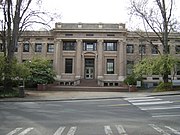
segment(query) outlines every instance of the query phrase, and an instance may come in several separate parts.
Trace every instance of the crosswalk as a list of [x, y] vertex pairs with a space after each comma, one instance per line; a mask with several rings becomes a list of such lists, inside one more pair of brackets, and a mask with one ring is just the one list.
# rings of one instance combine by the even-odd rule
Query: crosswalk
[[[62, 134], [66, 127], [59, 127], [53, 135], [61, 135]], [[71, 127], [67, 133], [67, 135], [74, 135], [77, 129], [77, 127], [73, 126], [75, 127]]]
[[[117, 130], [119, 135], [128, 135], [122, 125], [115, 125], [115, 126]], [[106, 135], [113, 135], [113, 132], [110, 126], [109, 125], [105, 125], [107, 126], [104, 126], [104, 130]]]
[[17, 127], [19, 128], [16, 128], [7, 134], [8, 135], [13, 135], [17, 133], [19, 134], [17, 135], [25, 135], [30, 132], [34, 129], [33, 127], [27, 128], [23, 130], [23, 128], [21, 127]]
[[[157, 110], [164, 109], [162, 110], [166, 109], [175, 108], [180, 108], [180, 106], [171, 106], [171, 107], [168, 105], [174, 103], [171, 101], [164, 100], [159, 98], [153, 97], [136, 97], [134, 98], [125, 98], [125, 100], [126, 100], [132, 104], [138, 107], [142, 110]], [[163, 106], [159, 107], [159, 106], [157, 108], [157, 105], [167, 105], [168, 106]]]
[[[128, 128], [127, 124], [125, 129], [124, 126], [119, 124], [115, 125], [104, 125], [102, 131], [101, 131], [103, 135], [131, 135], [129, 134], [128, 133]], [[162, 126], [154, 124], [150, 124], [146, 125], [154, 132], [157, 132], [154, 134], [159, 135], [180, 135], [180, 131], [179, 131], [176, 129], [166, 125]], [[58, 128], [57, 128], [54, 133], [50, 134], [53, 135], [78, 135], [77, 129], [79, 128], [77, 126], [69, 127], [62, 126]], [[7, 135], [29, 135], [33, 134], [34, 135], [33, 130], [37, 129], [33, 127], [26, 128], [20, 127], [18, 127], [6, 134]], [[83, 128], [80, 129], [83, 130]], [[93, 131], [96, 132], [96, 130]]]
[[160, 117], [158, 118], [167, 117], [180, 117], [180, 116], [179, 112], [174, 109], [180, 109], [180, 104], [174, 104], [174, 102], [172, 101], [166, 100], [156, 97], [133, 97], [131, 98], [127, 98], [123, 99], [125, 100], [132, 104], [133, 105], [137, 106], [140, 110], [144, 111], [148, 111], [152, 116], [152, 117], [156, 118]]
[[155, 130], [163, 135], [170, 135], [174, 134], [175, 135], [180, 135], [180, 131], [177, 130], [172, 128], [173, 127], [167, 126], [162, 127], [162, 128], [154, 124], [149, 124], [149, 126], [150, 126]]

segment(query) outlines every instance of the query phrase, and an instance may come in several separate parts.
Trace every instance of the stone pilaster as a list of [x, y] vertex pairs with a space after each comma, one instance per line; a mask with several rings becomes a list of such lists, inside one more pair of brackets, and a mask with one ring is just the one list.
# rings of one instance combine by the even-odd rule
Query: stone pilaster
[[118, 53], [119, 59], [118, 61], [120, 62], [118, 63], [119, 67], [118, 65], [119, 69], [118, 68], [119, 72], [119, 80], [122, 81], [124, 80], [126, 73], [126, 44], [122, 41], [124, 40], [119, 40], [118, 43], [119, 48], [118, 46], [119, 51], [118, 49], [119, 55]]
[[34, 42], [29, 41], [29, 48], [30, 58], [28, 59], [32, 59], [35, 53], [35, 46]]
[[55, 43], [55, 49], [54, 58], [55, 62], [54, 60], [55, 66], [55, 70], [57, 74], [57, 77], [60, 78], [62, 71], [62, 40], [56, 40]]
[[82, 56], [81, 58], [82, 50], [82, 41], [83, 40], [79, 39], [75, 41], [77, 42], [76, 50], [76, 57], [75, 72], [75, 77], [76, 79], [80, 79], [81, 78], [82, 64]]
[[46, 43], [42, 43], [42, 51], [43, 57], [46, 57], [47, 51], [47, 44]]
[[98, 40], [98, 46], [97, 44], [98, 50], [97, 48], [98, 54], [98, 61], [97, 64], [98, 62], [97, 67], [98, 72], [97, 70], [98, 77], [96, 78], [101, 79], [103, 78], [103, 40]]
[[22, 62], [22, 58], [23, 48], [23, 43], [19, 43], [18, 45], [18, 49], [17, 56], [19, 58], [17, 58], [20, 63]]

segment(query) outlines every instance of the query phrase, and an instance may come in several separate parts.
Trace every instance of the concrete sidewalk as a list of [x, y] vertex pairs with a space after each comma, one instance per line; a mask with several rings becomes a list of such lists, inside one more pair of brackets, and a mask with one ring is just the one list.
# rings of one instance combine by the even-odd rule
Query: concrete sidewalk
[[27, 95], [23, 98], [2, 98], [1, 97], [0, 102], [22, 102], [41, 101], [55, 101], [74, 100], [84, 100], [99, 99], [103, 99], [118, 98], [135, 97], [154, 96], [173, 95], [180, 95], [180, 91], [159, 92], [158, 93], [153, 92], [150, 90], [143, 90], [136, 92], [91, 92], [73, 91], [37, 91], [33, 90], [35, 91], [25, 91], [25, 95]]

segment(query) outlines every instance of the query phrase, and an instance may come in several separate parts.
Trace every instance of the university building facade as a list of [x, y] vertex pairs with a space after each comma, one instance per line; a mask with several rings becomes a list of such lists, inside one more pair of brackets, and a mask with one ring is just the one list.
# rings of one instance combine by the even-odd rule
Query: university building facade
[[[55, 28], [49, 31], [26, 31], [21, 37], [17, 49], [16, 56], [19, 62], [29, 61], [34, 57], [44, 57], [51, 61], [56, 72], [57, 76], [56, 81], [61, 85], [80, 85], [82, 80], [96, 80], [98, 86], [121, 86], [126, 76], [132, 73], [132, 69], [133, 65], [145, 57], [154, 57], [158, 55], [157, 47], [162, 53], [163, 50], [162, 45], [154, 33], [150, 33], [151, 40], [156, 47], [154, 47], [146, 41], [141, 39], [136, 32], [131, 32], [126, 29], [125, 24], [107, 24], [99, 23], [95, 24], [83, 23], [56, 23]], [[170, 39], [169, 43], [171, 47], [170, 49], [170, 53], [180, 58], [180, 35], [177, 33], [173, 33], [170, 35]], [[157, 82], [162, 81], [162, 77], [159, 75], [152, 75], [148, 76], [143, 76], [144, 81], [147, 85], [152, 86], [156, 84]], [[180, 79], [180, 64], [176, 69], [175, 79]], [[173, 76], [169, 75], [170, 79]]]

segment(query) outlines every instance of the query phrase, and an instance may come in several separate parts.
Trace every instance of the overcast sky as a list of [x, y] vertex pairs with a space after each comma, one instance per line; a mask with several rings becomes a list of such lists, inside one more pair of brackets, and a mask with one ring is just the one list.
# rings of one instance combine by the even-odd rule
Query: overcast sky
[[[47, 10], [48, 8], [48, 11], [57, 13], [61, 15], [61, 18], [57, 20], [57, 22], [68, 23], [80, 23], [78, 22], [87, 23], [100, 23], [98, 22], [105, 23], [125, 23], [128, 29], [133, 27], [133, 24], [136, 28], [137, 24], [137, 20], [133, 20], [132, 19], [133, 23], [129, 21], [128, 11], [127, 11], [129, 0], [43, 0], [42, 3], [44, 9]], [[177, 10], [178, 18], [180, 18], [180, 7], [180, 0], [175, 0], [176, 2], [176, 7], [175, 7]]]
[[127, 6], [127, 1], [129, 0], [43, 0], [43, 4], [46, 9], [50, 9], [54, 11], [52, 12], [56, 12], [61, 14], [61, 19], [58, 21], [65, 23], [76, 23], [80, 22], [85, 23], [100, 23], [98, 22], [107, 23], [126, 23], [126, 22], [128, 19], [126, 10]]

